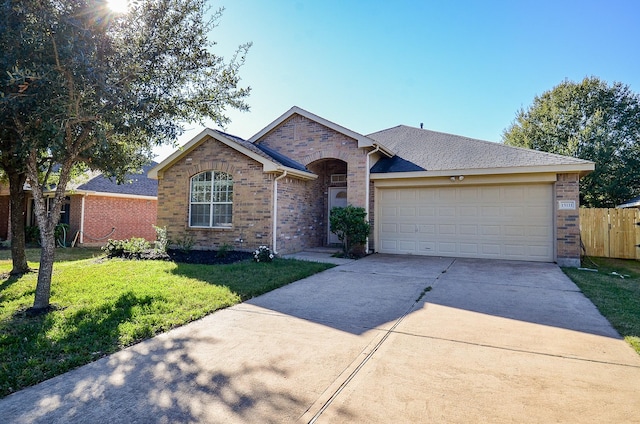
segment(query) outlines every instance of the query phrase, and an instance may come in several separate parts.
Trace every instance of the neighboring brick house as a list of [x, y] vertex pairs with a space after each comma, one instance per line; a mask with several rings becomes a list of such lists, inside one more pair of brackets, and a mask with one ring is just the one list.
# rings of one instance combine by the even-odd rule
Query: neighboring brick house
[[148, 176], [158, 179], [158, 226], [166, 226], [171, 240], [193, 239], [195, 248], [214, 249], [227, 245], [248, 251], [265, 244], [280, 254], [338, 243], [338, 239], [330, 232], [328, 220], [331, 207], [349, 204], [365, 208], [373, 228], [367, 246], [370, 252], [544, 261], [574, 266], [579, 264], [578, 186], [580, 177], [594, 169], [593, 162], [400, 125], [365, 136], [294, 106], [247, 141], [216, 130], [206, 129], [150, 171]]
[[[59, 222], [70, 225], [65, 244], [70, 245], [75, 242], [75, 246], [103, 246], [108, 239], [127, 239], [133, 237], [141, 237], [150, 241], [155, 239], [156, 235], [153, 227], [156, 223], [157, 209], [157, 181], [147, 177], [147, 172], [158, 163], [152, 162], [139, 173], [126, 175], [124, 184], [116, 184], [115, 180], [107, 178], [99, 173], [89, 173], [68, 184], [66, 199]], [[9, 218], [9, 196], [4, 194], [9, 191], [6, 187], [0, 191], [0, 236], [4, 239], [8, 238]], [[37, 226], [33, 209], [33, 199], [28, 199], [26, 212], [26, 226]]]

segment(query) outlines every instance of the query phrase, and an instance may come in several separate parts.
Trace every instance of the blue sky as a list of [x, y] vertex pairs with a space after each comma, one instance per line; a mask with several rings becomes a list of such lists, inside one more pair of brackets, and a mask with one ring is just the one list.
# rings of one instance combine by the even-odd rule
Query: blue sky
[[[226, 8], [218, 26], [209, 36], [218, 43], [216, 52], [228, 58], [240, 43], [251, 41], [253, 45], [241, 70], [242, 84], [251, 86], [250, 112], [228, 111], [232, 121], [225, 131], [248, 139], [294, 105], [362, 134], [367, 134], [401, 124], [418, 127], [422, 121], [424, 128], [492, 141], [500, 141], [502, 132], [513, 120], [517, 111], [530, 105], [535, 97], [566, 79], [578, 81], [587, 76], [597, 76], [611, 83], [617, 81], [628, 84], [634, 92], [640, 93], [640, 4], [637, 0], [569, 1], [490, 1], [379, 1], [223, 0], [210, 2], [213, 8]], [[179, 140], [181, 145], [198, 133], [203, 127], [189, 126], [189, 131]], [[158, 149], [159, 161], [170, 154], [173, 148]]]

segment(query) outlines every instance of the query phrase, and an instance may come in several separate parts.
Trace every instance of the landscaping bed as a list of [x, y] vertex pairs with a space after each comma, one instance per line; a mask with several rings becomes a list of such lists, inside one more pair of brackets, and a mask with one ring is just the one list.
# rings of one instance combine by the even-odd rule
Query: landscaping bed
[[129, 259], [156, 260], [166, 260], [178, 263], [182, 263], [206, 265], [217, 265], [230, 264], [253, 259], [253, 252], [234, 251], [196, 250], [184, 250], [170, 249], [165, 252], [160, 252], [148, 251], [138, 254], [124, 255]]

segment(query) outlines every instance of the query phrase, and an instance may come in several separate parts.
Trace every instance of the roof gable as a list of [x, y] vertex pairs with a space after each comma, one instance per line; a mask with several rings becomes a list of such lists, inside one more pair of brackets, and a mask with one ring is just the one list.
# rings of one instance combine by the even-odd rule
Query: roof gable
[[296, 106], [294, 106], [248, 140], [250, 143], [255, 143], [267, 134], [272, 131], [293, 116], [297, 114], [322, 125], [348, 137], [356, 140], [359, 148], [364, 147], [373, 147], [375, 143], [372, 139], [327, 120]]
[[[576, 172], [581, 172], [593, 170], [593, 163], [585, 160], [528, 149], [509, 146], [502, 144], [455, 135], [401, 125], [370, 134], [367, 137], [382, 143], [394, 151], [401, 158], [427, 171], [466, 170], [479, 169], [493, 170], [501, 168], [507, 169], [549, 167], [572, 169]], [[376, 172], [402, 172], [404, 171], [380, 170]]]
[[155, 167], [150, 170], [148, 174], [150, 178], [156, 179], [161, 177], [163, 171], [171, 166], [197, 147], [208, 140], [213, 139], [262, 164], [264, 172], [270, 172], [287, 171], [290, 175], [305, 178], [315, 178], [316, 176], [309, 171], [302, 165], [285, 157], [269, 151], [239, 137], [217, 130], [207, 128], [197, 135], [183, 146], [177, 150]]

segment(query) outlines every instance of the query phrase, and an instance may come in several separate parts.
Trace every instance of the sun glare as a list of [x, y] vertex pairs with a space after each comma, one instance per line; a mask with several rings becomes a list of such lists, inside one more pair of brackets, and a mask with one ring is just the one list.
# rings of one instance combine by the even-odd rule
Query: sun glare
[[128, 10], [129, 4], [129, 0], [107, 0], [107, 3], [109, 7], [113, 12], [120, 13], [126, 13]]

